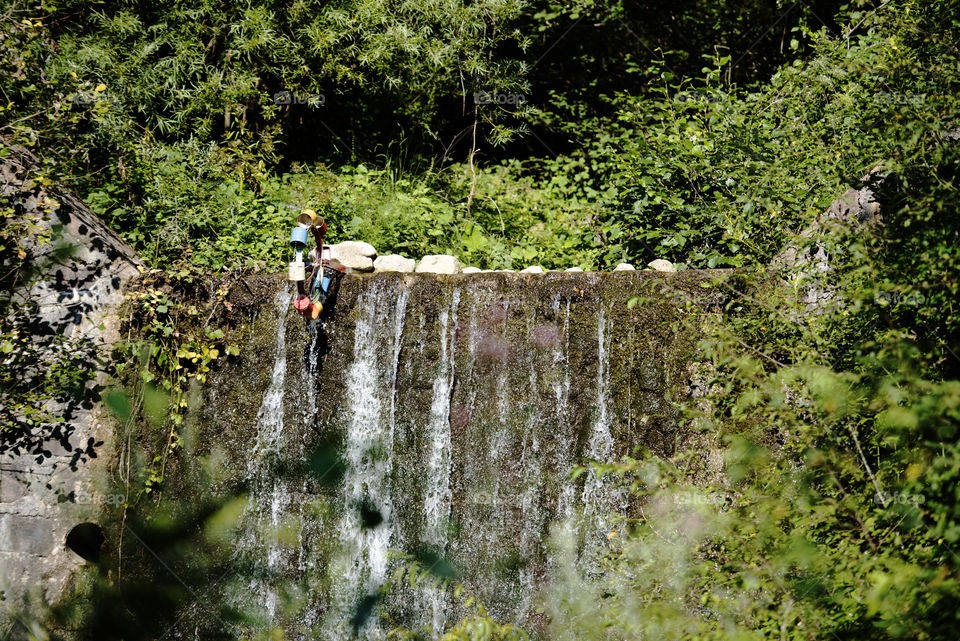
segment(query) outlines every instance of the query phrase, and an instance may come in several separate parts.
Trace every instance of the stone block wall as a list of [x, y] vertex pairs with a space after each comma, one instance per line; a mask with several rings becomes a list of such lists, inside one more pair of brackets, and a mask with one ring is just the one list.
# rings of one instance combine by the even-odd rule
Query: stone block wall
[[[54, 408], [69, 418], [64, 437], [50, 439], [42, 453], [0, 454], [0, 589], [5, 597], [0, 603], [0, 636], [28, 603], [53, 602], [61, 595], [75, 569], [85, 562], [65, 545], [68, 532], [77, 524], [94, 518], [105, 498], [98, 481], [107, 467], [111, 425], [97, 408], [79, 406]], [[73, 194], [45, 186], [37, 180], [39, 162], [25, 149], [5, 146], [0, 161], [0, 194], [5, 206], [32, 217], [51, 229], [62, 229], [54, 242], [70, 244], [74, 248], [68, 259], [50, 268], [25, 294], [37, 305], [36, 332], [57, 332], [76, 342], [113, 342], [117, 330], [111, 311], [122, 299], [122, 286], [140, 272], [134, 251]], [[93, 384], [104, 383], [104, 373], [93, 370]]]

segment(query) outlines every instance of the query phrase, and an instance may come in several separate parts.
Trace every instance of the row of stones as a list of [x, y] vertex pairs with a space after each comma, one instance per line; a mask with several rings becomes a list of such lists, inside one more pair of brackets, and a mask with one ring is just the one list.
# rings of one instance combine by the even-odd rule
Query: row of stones
[[[379, 257], [376, 250], [370, 243], [356, 241], [346, 241], [330, 246], [331, 257], [356, 272], [387, 272], [455, 274], [462, 273], [478, 273], [495, 271], [506, 272], [515, 272], [509, 269], [497, 270], [482, 270], [472, 266], [463, 267], [456, 257], [448, 255], [430, 255], [422, 257], [420, 262], [394, 254]], [[647, 267], [655, 271], [674, 272], [675, 268], [670, 261], [659, 259], [649, 263]], [[520, 273], [546, 273], [542, 267], [535, 265], [518, 271]], [[635, 271], [634, 266], [622, 262], [612, 271]], [[574, 267], [564, 270], [568, 272], [583, 272], [581, 268]]]

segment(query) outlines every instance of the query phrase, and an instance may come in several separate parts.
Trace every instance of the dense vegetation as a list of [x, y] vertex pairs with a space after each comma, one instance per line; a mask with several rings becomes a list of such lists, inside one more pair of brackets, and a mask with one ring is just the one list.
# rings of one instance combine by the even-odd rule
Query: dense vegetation
[[[813, 45], [798, 29], [838, 8], [826, 1], [788, 9], [753, 0], [735, 8], [724, 2], [683, 2], [660, 9], [656, 3], [543, 2], [389, 3], [380, 1], [265, 3], [247, 6], [212, 3], [69, 2], [37, 8], [21, 0], [12, 0], [5, 13], [7, 27], [2, 44], [5, 134], [56, 162], [59, 179], [74, 187], [99, 214], [159, 265], [191, 247], [195, 261], [212, 267], [277, 263], [284, 250], [282, 229], [290, 208], [311, 207], [326, 214], [340, 240], [360, 233], [383, 252], [450, 251], [485, 267], [540, 262], [547, 266], [605, 267], [628, 256], [621, 230], [604, 213], [617, 210], [619, 157], [633, 130], [616, 117], [636, 96], [650, 96], [664, 80], [650, 62], [667, 60], [676, 73], [699, 78], [703, 61], [736, 55], [724, 73], [725, 82], [766, 77], [781, 62]], [[754, 25], [774, 25], [766, 34]]]
[[[710, 392], [683, 411], [724, 454], [723, 471], [712, 470], [696, 451], [663, 460], [642, 455], [607, 467], [649, 504], [645, 519], [624, 524], [599, 579], [571, 572], [544, 598], [556, 638], [781, 639], [952, 639], [960, 627], [960, 230], [957, 182], [960, 165], [960, 3], [956, 0], [784, 4], [706, 0], [671, 3], [517, 2], [505, 1], [394, 3], [370, 0], [229, 3], [73, 2], [35, 6], [11, 0], [0, 39], [3, 136], [42, 155], [56, 179], [69, 185], [161, 270], [186, 253], [193, 265], [277, 270], [284, 256], [284, 230], [291, 211], [309, 206], [325, 214], [337, 239], [357, 238], [408, 256], [445, 251], [478, 266], [608, 267], [624, 259], [639, 265], [664, 256], [682, 267], [738, 266], [740, 274], [718, 286], [729, 300], [722, 313], [689, 307], [689, 322], [708, 328], [701, 349]], [[847, 187], [861, 187], [867, 175], [883, 206], [881, 226], [823, 225], [817, 237], [797, 237]], [[771, 275], [770, 263], [788, 244], [815, 241], [829, 254], [832, 270], [814, 275], [802, 262]], [[802, 298], [813, 287], [830, 292], [829, 304], [810, 307]], [[24, 227], [5, 227], [4, 253]], [[455, 634], [485, 629], [482, 614]], [[4, 255], [4, 268], [17, 270], [17, 259]]]

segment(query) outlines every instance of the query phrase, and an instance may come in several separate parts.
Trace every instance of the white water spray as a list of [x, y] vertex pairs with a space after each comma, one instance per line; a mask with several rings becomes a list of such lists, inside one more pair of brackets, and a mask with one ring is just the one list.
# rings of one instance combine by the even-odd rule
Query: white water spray
[[[427, 462], [427, 484], [424, 506], [426, 517], [425, 540], [434, 546], [437, 555], [444, 556], [448, 539], [448, 522], [451, 510], [451, 460], [450, 401], [454, 378], [455, 358], [455, 342], [460, 291], [456, 289], [453, 293], [450, 308], [442, 310], [439, 315], [441, 355], [438, 371], [433, 383], [431, 411], [427, 431], [429, 450]], [[430, 590], [433, 630], [438, 631], [442, 629], [445, 619], [445, 610], [442, 589]]]
[[[251, 502], [247, 508], [247, 514], [252, 516], [253, 522], [249, 525], [243, 547], [249, 550], [264, 550], [267, 572], [272, 573], [279, 571], [282, 552], [278, 537], [282, 519], [289, 501], [289, 493], [283, 481], [274, 477], [272, 467], [283, 449], [284, 431], [283, 406], [287, 367], [286, 352], [286, 320], [291, 301], [291, 294], [285, 287], [277, 294], [275, 301], [278, 317], [276, 352], [270, 383], [264, 395], [258, 412], [255, 430], [256, 438], [251, 456], [247, 464], [247, 478], [251, 487]], [[270, 586], [257, 579], [250, 586], [252, 594], [259, 595], [259, 604], [265, 609], [268, 619], [272, 621], [276, 613], [277, 595]]]

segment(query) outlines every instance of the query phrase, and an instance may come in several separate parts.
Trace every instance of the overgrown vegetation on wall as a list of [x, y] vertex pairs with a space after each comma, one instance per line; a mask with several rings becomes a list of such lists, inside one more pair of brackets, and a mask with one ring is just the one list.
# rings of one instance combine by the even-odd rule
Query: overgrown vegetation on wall
[[[60, 304], [49, 296], [37, 299], [30, 290], [46, 278], [50, 271], [74, 254], [75, 249], [64, 243], [57, 228], [52, 228], [45, 218], [56, 203], [38, 197], [35, 209], [27, 208], [19, 199], [31, 196], [18, 185], [8, 184], [3, 191], [12, 195], [0, 203], [0, 456], [30, 455], [40, 461], [49, 458], [52, 446], [75, 450], [70, 438], [75, 428], [72, 423], [76, 410], [97, 396], [91, 384], [96, 364], [104, 364], [106, 359], [98, 342], [81, 337], [79, 341], [63, 335], [42, 321], [42, 308]], [[24, 181], [41, 190], [52, 183], [46, 168], [36, 166]], [[0, 143], [0, 163], [8, 157], [11, 149]], [[89, 454], [89, 444], [79, 451]]]
[[[671, 247], [669, 256], [695, 265], [734, 264], [745, 268], [736, 279], [717, 285], [732, 297], [721, 315], [691, 307], [691, 319], [710, 329], [699, 351], [709, 358], [710, 393], [687, 404], [686, 417], [722, 447], [723, 473], [713, 476], [703, 451], [686, 452], [670, 460], [642, 456], [605, 469], [620, 476], [646, 504], [644, 518], [622, 524], [625, 535], [614, 536], [607, 561], [610, 571], [597, 581], [572, 572], [546, 598], [557, 638], [822, 639], [949, 639], [958, 626], [960, 524], [955, 481], [960, 461], [960, 355], [957, 189], [958, 5], [946, 3], [905, 4], [895, 17], [888, 7], [853, 16], [839, 34], [819, 33], [814, 57], [787, 65], [757, 91], [737, 96], [710, 80], [686, 110], [670, 107], [668, 84], [657, 103], [642, 101], [625, 117], [638, 124], [636, 153], [625, 159], [635, 206], [627, 216], [632, 228], [650, 230], [634, 240]], [[768, 263], [796, 229], [806, 226], [833, 198], [877, 166], [870, 183], [884, 209], [880, 226], [824, 220], [819, 235], [797, 241], [823, 258], [780, 266], [787, 287], [771, 287]], [[811, 305], [807, 295], [814, 287], [822, 293], [820, 303]]]
[[[398, 6], [377, 0], [341, 4], [260, 2], [246, 7], [203, 3], [146, 4], [69, 2], [37, 8], [17, 0], [9, 5], [2, 42], [5, 134], [52, 159], [59, 175], [147, 258], [161, 266], [191, 245], [196, 260], [210, 266], [273, 265], [285, 249], [279, 221], [289, 219], [289, 209], [313, 205], [330, 218], [338, 241], [354, 233], [371, 234], [381, 252], [446, 251], [491, 267], [540, 262], [547, 266], [608, 267], [629, 256], [621, 243], [627, 232], [607, 215], [623, 208], [617, 184], [619, 154], [633, 133], [614, 117], [624, 103], [617, 95], [650, 96], [661, 81], [647, 69], [654, 59], [698, 77], [703, 55], [713, 60], [719, 50], [738, 55], [737, 65], [727, 65], [726, 81], [764, 78], [788, 56], [810, 50], [810, 39], [790, 31], [837, 10], [837, 2], [813, 2], [786, 12], [758, 0], [732, 7], [718, 0], [681, 2], [665, 9], [656, 3], [528, 2], [442, 3]], [[353, 223], [359, 207], [376, 209], [375, 219], [364, 226]], [[766, 37], [750, 44], [752, 23], [774, 25]], [[798, 41], [788, 53], [777, 41], [787, 37]], [[371, 168], [362, 179], [357, 167]]]

